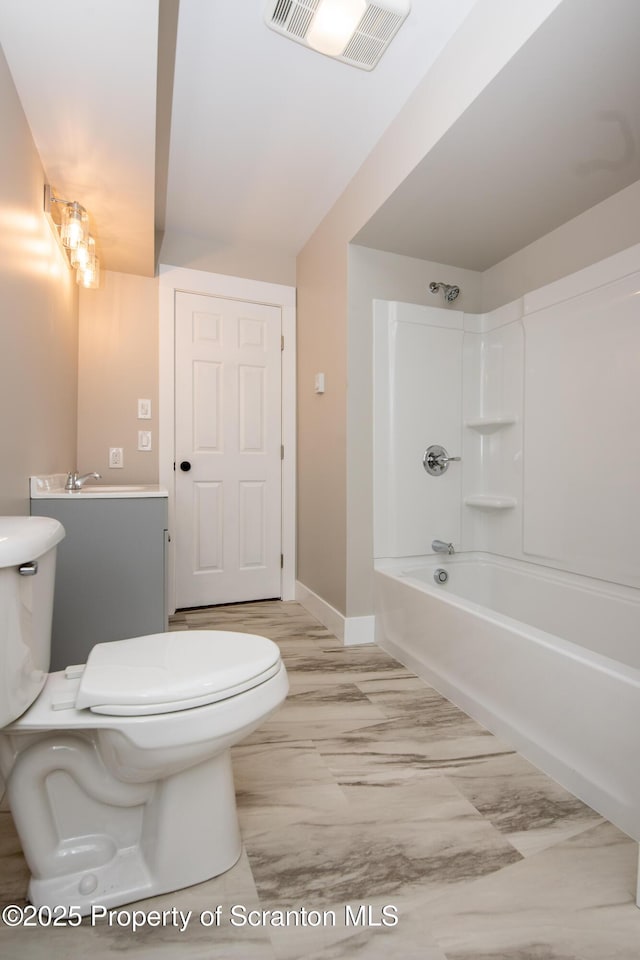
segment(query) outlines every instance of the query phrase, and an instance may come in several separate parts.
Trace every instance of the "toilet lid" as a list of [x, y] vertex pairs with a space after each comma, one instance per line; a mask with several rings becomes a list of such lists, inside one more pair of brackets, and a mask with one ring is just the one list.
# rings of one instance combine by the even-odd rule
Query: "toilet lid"
[[169, 632], [98, 644], [92, 648], [79, 684], [75, 705], [76, 709], [89, 709], [97, 713], [128, 716], [172, 712], [223, 700], [256, 686], [275, 674], [280, 668], [280, 653], [275, 643], [265, 637], [226, 631], [203, 630]]

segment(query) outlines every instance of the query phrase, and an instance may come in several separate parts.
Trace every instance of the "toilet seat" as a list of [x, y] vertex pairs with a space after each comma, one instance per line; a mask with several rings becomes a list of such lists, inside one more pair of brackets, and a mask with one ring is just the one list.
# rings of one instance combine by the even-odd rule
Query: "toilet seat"
[[71, 702], [59, 703], [58, 707], [72, 706], [77, 710], [87, 709], [93, 713], [114, 716], [145, 716], [182, 711], [227, 699], [254, 688], [275, 675], [281, 667], [279, 648], [270, 639], [250, 634], [206, 630], [163, 633], [98, 644], [92, 648], [79, 681], [69, 680], [73, 685]]

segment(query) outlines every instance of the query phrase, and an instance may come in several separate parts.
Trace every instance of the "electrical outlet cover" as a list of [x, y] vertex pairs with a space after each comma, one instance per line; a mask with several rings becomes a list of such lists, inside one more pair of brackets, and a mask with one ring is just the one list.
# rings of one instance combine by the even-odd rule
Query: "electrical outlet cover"
[[123, 468], [123, 448], [109, 448], [109, 468]]

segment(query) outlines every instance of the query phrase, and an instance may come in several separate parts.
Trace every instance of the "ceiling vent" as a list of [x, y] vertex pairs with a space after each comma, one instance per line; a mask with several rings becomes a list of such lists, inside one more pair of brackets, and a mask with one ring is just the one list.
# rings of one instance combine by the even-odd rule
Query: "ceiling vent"
[[[411, 4], [410, 0], [332, 0], [266, 0], [265, 21], [270, 28], [288, 38], [343, 62], [365, 70], [373, 69], [410, 12]], [[345, 10], [348, 16], [354, 16], [353, 24], [342, 40], [337, 40], [337, 49], [333, 41], [324, 30], [321, 36], [320, 21], [325, 13], [330, 16], [330, 8], [337, 8], [341, 16]]]

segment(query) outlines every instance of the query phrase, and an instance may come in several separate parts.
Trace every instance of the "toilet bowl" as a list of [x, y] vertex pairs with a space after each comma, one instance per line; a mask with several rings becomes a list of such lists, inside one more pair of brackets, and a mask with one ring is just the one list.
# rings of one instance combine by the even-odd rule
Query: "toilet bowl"
[[28, 898], [36, 906], [61, 906], [86, 915], [96, 903], [109, 908], [204, 881], [229, 869], [240, 856], [241, 846], [229, 748], [250, 733], [283, 702], [289, 686], [277, 646], [267, 638], [225, 631], [176, 631], [95, 645], [85, 664], [47, 675], [55, 544], [65, 535], [57, 521], [34, 518], [0, 518], [0, 671], [6, 679], [0, 690], [0, 772], [7, 785], [7, 796], [31, 875]]

